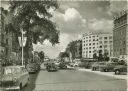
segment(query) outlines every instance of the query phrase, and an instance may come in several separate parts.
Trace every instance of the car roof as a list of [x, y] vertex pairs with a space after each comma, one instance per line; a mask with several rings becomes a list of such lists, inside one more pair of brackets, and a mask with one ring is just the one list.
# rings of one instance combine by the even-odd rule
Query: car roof
[[5, 66], [7, 67], [3, 67], [6, 68], [20, 68], [25, 66]]

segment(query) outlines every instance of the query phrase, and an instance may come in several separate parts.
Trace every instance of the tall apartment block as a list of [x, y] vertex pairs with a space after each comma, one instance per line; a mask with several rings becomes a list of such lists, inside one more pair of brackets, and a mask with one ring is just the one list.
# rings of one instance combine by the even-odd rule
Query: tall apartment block
[[103, 54], [106, 52], [107, 52], [109, 56], [112, 56], [113, 54], [113, 41], [112, 43], [113, 39], [112, 34], [108, 33], [94, 32], [91, 32], [83, 34], [82, 41], [82, 57], [85, 58], [93, 58], [93, 54], [96, 53], [97, 53], [97, 57], [99, 52], [101, 50]]
[[115, 53], [113, 53], [115, 57], [126, 58], [127, 55], [128, 57], [128, 22], [127, 24], [128, 18], [128, 14], [127, 16], [128, 11], [124, 11], [120, 12], [120, 14], [116, 16], [114, 16], [114, 22], [113, 37], [113, 47], [114, 51], [113, 52]]

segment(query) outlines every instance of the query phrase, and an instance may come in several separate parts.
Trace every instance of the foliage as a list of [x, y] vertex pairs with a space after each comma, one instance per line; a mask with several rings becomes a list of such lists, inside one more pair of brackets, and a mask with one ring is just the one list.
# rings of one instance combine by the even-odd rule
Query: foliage
[[10, 1], [10, 8], [9, 6], [10, 12], [8, 13], [12, 14], [11, 17], [12, 15], [11, 23], [15, 31], [14, 33], [18, 34], [17, 35], [17, 36], [21, 36], [21, 30], [22, 30], [26, 32], [25, 36], [27, 37], [26, 46], [24, 48], [25, 58], [31, 58], [30, 55], [33, 49], [32, 43], [36, 43], [35, 44], [38, 42], [42, 43], [45, 41], [43, 40], [48, 40], [54, 45], [58, 43], [59, 43], [59, 32], [58, 28], [57, 28], [55, 23], [51, 20], [52, 15], [49, 11], [49, 9], [54, 8], [55, 10], [59, 8], [58, 2], [53, 0], [47, 1], [35, 1], [31, 0], [29, 1]]
[[69, 57], [69, 54], [65, 52], [61, 52], [59, 55], [60, 58], [62, 59], [66, 57]]
[[44, 59], [44, 52], [42, 51], [38, 53], [38, 55], [43, 62]]
[[[80, 40], [73, 41], [68, 44], [67, 48], [66, 48], [66, 52], [70, 55], [71, 52], [72, 56], [73, 59], [77, 58], [76, 52], [79, 50], [80, 53], [80, 57], [79, 58], [81, 58], [82, 57], [82, 41]], [[77, 45], [78, 42], [80, 44], [79, 46]], [[79, 48], [78, 48], [79, 47]], [[77, 48], [78, 48], [78, 49]]]
[[29, 37], [30, 36], [33, 43], [42, 42], [46, 39], [47, 39], [53, 44], [54, 44], [58, 43], [59, 33], [59, 32], [56, 27], [56, 24], [51, 21], [50, 19], [52, 16], [52, 14], [47, 10], [50, 9], [52, 7], [54, 7], [56, 10], [58, 7], [58, 5], [56, 1], [10, 1], [10, 12], [13, 13], [13, 18], [12, 22], [15, 29], [17, 33], [20, 33], [21, 27], [25, 32], [26, 30], [26, 35]]
[[97, 58], [97, 53], [94, 53], [93, 55], [93, 59], [97, 59], [98, 57]]

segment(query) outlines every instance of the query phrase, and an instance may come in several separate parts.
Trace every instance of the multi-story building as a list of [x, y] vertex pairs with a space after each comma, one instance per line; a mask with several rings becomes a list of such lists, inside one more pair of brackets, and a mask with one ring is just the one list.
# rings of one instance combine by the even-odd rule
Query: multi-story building
[[112, 54], [113, 47], [112, 49], [113, 45], [112, 47], [113, 44], [112, 43], [113, 37], [112, 39], [112, 34], [108, 33], [95, 32], [91, 32], [83, 34], [82, 43], [82, 57], [85, 58], [93, 58], [93, 54], [96, 53], [97, 53], [97, 57], [100, 50], [102, 51], [102, 53], [103, 55], [106, 51], [110, 57], [111, 55], [112, 57], [113, 52]]
[[113, 56], [113, 35], [109, 33], [103, 33], [99, 34], [99, 50], [101, 50], [103, 54], [105, 53], [109, 53], [108, 54], [109, 57]]
[[121, 12], [120, 13], [120, 14], [116, 16], [114, 16], [114, 22], [113, 37], [113, 47], [114, 51], [113, 52], [115, 53], [113, 53], [115, 57], [122, 57], [120, 58], [128, 56], [128, 22], [127, 24], [128, 18], [126, 17], [128, 17], [127, 13], [128, 13], [127, 11], [123, 11]]
[[98, 40], [99, 42], [99, 37], [97, 33], [92, 33], [91, 32], [83, 34], [82, 43], [82, 57], [85, 58], [93, 58], [93, 55], [94, 51], [98, 51], [98, 46], [99, 44]]

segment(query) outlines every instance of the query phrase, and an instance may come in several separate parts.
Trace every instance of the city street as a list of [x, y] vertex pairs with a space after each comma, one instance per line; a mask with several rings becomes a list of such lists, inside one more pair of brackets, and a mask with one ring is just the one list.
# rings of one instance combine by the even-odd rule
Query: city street
[[30, 74], [30, 81], [28, 85], [22, 90], [25, 91], [39, 91], [52, 90], [65, 91], [65, 90], [69, 91], [74, 90], [82, 90], [86, 91], [84, 90], [91, 91], [89, 90], [104, 91], [126, 91], [127, 86], [126, 85], [126, 80], [116, 79], [110, 77], [98, 75], [93, 73], [86, 72], [82, 72], [77, 70], [60, 70], [56, 72], [48, 72], [45, 70], [41, 70], [39, 73], [35, 74]]
[[28, 0], [24, 1], [20, 0], [1, 0], [0, 15], [1, 19], [0, 26], [0, 86], [0, 91], [12, 91], [16, 90], [21, 91], [127, 91], [128, 67], [128, 10], [127, 6], [128, 0], [118, 0], [113, 2], [113, 0], [96, 0], [92, 1], [88, 0], [41, 0], [38, 1], [34, 0]]

